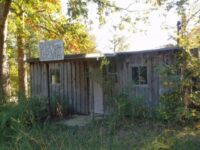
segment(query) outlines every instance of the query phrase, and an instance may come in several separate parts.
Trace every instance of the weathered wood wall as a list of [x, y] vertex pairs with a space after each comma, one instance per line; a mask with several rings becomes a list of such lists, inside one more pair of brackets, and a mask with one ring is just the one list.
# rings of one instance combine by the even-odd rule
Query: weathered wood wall
[[48, 92], [47, 77], [47, 69], [46, 64], [38, 63], [31, 63], [30, 68], [30, 75], [31, 81], [30, 79], [31, 83], [30, 85], [31, 87], [31, 94], [32, 96], [41, 97], [46, 97], [48, 96]]
[[[38, 61], [30, 63], [31, 85], [31, 95], [34, 96], [49, 98], [50, 99], [51, 109], [54, 114], [56, 114], [58, 110], [57, 109], [61, 107], [62, 111], [65, 113], [92, 114], [96, 112], [97, 113], [107, 113], [109, 109], [107, 106], [109, 97], [111, 97], [121, 93], [124, 91], [128, 94], [130, 98], [141, 97], [150, 108], [157, 107], [160, 97], [166, 90], [162, 85], [162, 82], [157, 71], [157, 66], [163, 64], [170, 64], [175, 63], [177, 54], [176, 56], [177, 51], [170, 50], [170, 51], [139, 52], [129, 53], [123, 53], [112, 57], [108, 57], [112, 66], [116, 66], [115, 72], [110, 73], [104, 70], [100, 70], [101, 61], [96, 59], [90, 59], [84, 58], [80, 60], [76, 59], [62, 61], [56, 62], [42, 62], [44, 63]], [[132, 79], [132, 66], [147, 66], [147, 84], [143, 85], [137, 85], [133, 84]], [[51, 69], [58, 69], [60, 72], [60, 84], [51, 84], [50, 73]], [[102, 81], [99, 81], [99, 78], [104, 79], [112, 75], [116, 76], [116, 81], [109, 85], [109, 89]], [[48, 104], [48, 98], [47, 101]]]
[[[42, 63], [40, 62], [36, 63], [31, 63], [30, 65], [31, 79], [31, 94], [32, 96], [48, 98], [49, 97], [50, 100], [51, 110], [53, 114], [56, 114], [59, 108], [61, 107], [63, 113], [68, 113], [89, 114], [91, 110], [90, 98], [90, 82], [89, 75], [88, 62], [84, 61], [70, 61], [66, 62], [62, 61], [64, 62], [58, 62]], [[60, 83], [58, 84], [51, 84], [50, 70], [54, 70], [52, 69], [58, 69], [60, 72]], [[48, 96], [48, 91], [49, 91], [49, 95]]]
[[[107, 104], [106, 103], [110, 97], [118, 95], [123, 91], [129, 95], [130, 99], [134, 100], [134, 98], [140, 97], [148, 105], [150, 109], [155, 107], [159, 104], [160, 96], [167, 90], [162, 86], [162, 82], [160, 77], [159, 76], [159, 72], [157, 71], [158, 67], [158, 65], [165, 64], [171, 64], [175, 63], [176, 59], [177, 53], [176, 51], [160, 51], [158, 52], [142, 52], [126, 53], [118, 54], [117, 57], [113, 58], [110, 59], [110, 64], [116, 64], [116, 70], [117, 82], [114, 82], [111, 88], [112, 92], [111, 91], [112, 95], [108, 95], [109, 90], [104, 90], [104, 99], [105, 103], [104, 107], [109, 111], [109, 108], [106, 108]], [[143, 85], [137, 85], [133, 83], [132, 78], [132, 70], [131, 70], [133, 66], [146, 66], [147, 68], [147, 84]], [[113, 75], [114, 74], [109, 74], [107, 68], [107, 71], [106, 76]], [[102, 89], [106, 89], [105, 87]]]

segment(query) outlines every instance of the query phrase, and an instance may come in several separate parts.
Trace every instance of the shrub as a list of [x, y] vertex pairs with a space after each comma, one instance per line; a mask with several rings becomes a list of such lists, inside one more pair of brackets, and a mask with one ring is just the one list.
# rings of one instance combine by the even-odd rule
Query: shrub
[[112, 105], [114, 105], [114, 110], [112, 114], [116, 117], [114, 118], [121, 119], [128, 119], [126, 118], [135, 119], [143, 119], [148, 117], [149, 113], [148, 107], [146, 105], [143, 98], [139, 97], [135, 97], [131, 98], [126, 94], [125, 95], [124, 93], [117, 96], [112, 99]]
[[162, 96], [161, 97], [160, 104], [157, 110], [157, 117], [159, 120], [166, 121], [186, 122], [197, 121], [200, 119], [200, 112], [198, 109], [190, 107], [185, 109], [183, 101], [181, 99], [181, 94], [178, 92], [170, 92], [172, 93], [167, 93]]
[[47, 108], [45, 103], [44, 99], [30, 98], [32, 99], [27, 99], [21, 100], [17, 103], [11, 103], [5, 104], [0, 106], [0, 132], [2, 133], [0, 137], [1, 138], [0, 141], [4, 140], [8, 138], [8, 139], [14, 136], [14, 134], [18, 134], [20, 130], [28, 129], [37, 124], [35, 123], [39, 123], [43, 121], [47, 118], [48, 114]]
[[177, 110], [179, 107], [183, 107], [182, 104], [180, 97], [180, 94], [177, 92], [170, 92], [172, 93], [167, 93], [162, 95], [160, 99], [160, 103], [158, 108], [157, 111], [157, 117], [159, 120], [166, 121], [172, 121], [178, 119], [177, 116]]
[[74, 110], [71, 110], [67, 101], [62, 101], [60, 97], [61, 96], [55, 95], [53, 95], [50, 100], [51, 104], [50, 105], [50, 110], [51, 116], [52, 118], [61, 119], [64, 117], [69, 116], [69, 114]]

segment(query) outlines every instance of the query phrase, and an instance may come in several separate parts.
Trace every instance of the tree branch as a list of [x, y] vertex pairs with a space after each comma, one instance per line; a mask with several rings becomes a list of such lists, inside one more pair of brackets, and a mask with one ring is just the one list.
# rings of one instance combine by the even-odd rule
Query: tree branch
[[200, 11], [200, 9], [199, 9], [187, 19], [186, 23], [188, 24], [191, 19], [197, 15]]
[[152, 8], [145, 10], [133, 10], [129, 9], [131, 6], [135, 4], [134, 2], [129, 4], [127, 7], [120, 7], [116, 5], [112, 4], [108, 2], [102, 3], [104, 2], [99, 1], [99, 3], [101, 3], [103, 5], [114, 8], [117, 10], [131, 12], [139, 12], [144, 11], [157, 10], [156, 8]]

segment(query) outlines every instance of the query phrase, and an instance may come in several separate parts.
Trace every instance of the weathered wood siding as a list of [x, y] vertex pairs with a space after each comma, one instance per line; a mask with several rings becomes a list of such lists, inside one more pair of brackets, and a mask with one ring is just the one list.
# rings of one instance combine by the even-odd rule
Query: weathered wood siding
[[30, 76], [31, 82], [30, 87], [31, 85], [31, 94], [32, 96], [41, 97], [47, 97], [48, 95], [48, 90], [47, 79], [48, 81], [47, 76], [47, 69], [46, 64], [36, 63], [31, 63], [30, 66], [30, 72], [31, 72]]
[[[132, 99], [133, 100], [138, 97], [144, 100], [147, 106], [148, 105], [150, 109], [155, 107], [159, 104], [160, 96], [167, 90], [162, 86], [162, 82], [161, 79], [157, 70], [158, 65], [165, 64], [170, 64], [175, 63], [176, 59], [176, 55], [177, 56], [175, 51], [160, 51], [158, 52], [142, 52], [126, 54], [120, 54], [116, 57], [110, 59], [110, 64], [115, 63], [116, 65], [116, 70], [117, 82], [114, 82], [111, 89], [112, 91], [112, 95], [108, 95], [108, 90], [104, 90], [104, 101], [108, 101], [109, 97], [115, 96], [120, 94], [122, 91], [128, 94], [131, 100]], [[133, 66], [146, 66], [147, 68], [147, 84], [143, 85], [137, 85], [133, 83], [132, 78], [132, 70], [131, 70]], [[109, 74], [107, 68], [107, 72], [106, 75], [109, 76], [114, 74]], [[108, 108], [104, 110], [109, 110], [109, 108]], [[106, 107], [108, 105], [105, 105], [105, 109]], [[106, 87], [102, 88], [106, 89]]]
[[[90, 82], [88, 74], [88, 62], [84, 61], [69, 61], [67, 62], [61, 62], [39, 63], [31, 63], [30, 65], [31, 79], [31, 95], [34, 96], [48, 98], [48, 85], [49, 87], [49, 96], [51, 108], [52, 113], [55, 114], [57, 113], [59, 107], [61, 107], [63, 113], [72, 113], [85, 114], [89, 114], [91, 110], [90, 107], [90, 90], [89, 92], [90, 86]], [[51, 81], [51, 76], [50, 72], [55, 69], [60, 71], [60, 83], [56, 84], [52, 84]], [[49, 79], [46, 78], [49, 77]]]
[[[92, 114], [96, 112], [105, 113], [109, 112], [108, 103], [109, 98], [121, 93], [124, 92], [128, 93], [129, 97], [134, 100], [134, 98], [139, 97], [143, 99], [146, 104], [150, 109], [157, 106], [161, 96], [166, 90], [162, 85], [161, 79], [157, 70], [157, 66], [163, 64], [171, 64], [175, 63], [177, 54], [176, 56], [177, 51], [153, 51], [149, 52], [141, 52], [127, 53], [117, 54], [116, 56], [108, 57], [111, 65], [115, 67], [113, 72], [109, 72], [107, 68], [100, 71], [101, 59], [92, 59], [88, 60], [87, 58], [81, 59], [74, 59], [56, 62], [30, 62], [31, 82], [31, 95], [33, 96], [49, 98], [52, 112], [56, 114], [59, 107], [65, 113]], [[133, 84], [132, 77], [132, 67], [136, 67], [145, 66], [147, 67], [147, 84], [143, 85], [139, 85]], [[51, 77], [50, 70], [54, 69], [59, 70], [60, 74], [60, 84], [51, 84]], [[115, 81], [108, 85], [104, 84], [104, 80], [108, 79], [111, 75]], [[48, 104], [48, 98], [47, 101]]]

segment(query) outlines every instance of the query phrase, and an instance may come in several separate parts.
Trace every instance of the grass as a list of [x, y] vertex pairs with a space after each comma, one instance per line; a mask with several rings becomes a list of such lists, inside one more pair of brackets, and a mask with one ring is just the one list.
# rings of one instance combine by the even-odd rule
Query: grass
[[172, 149], [176, 150], [180, 149], [181, 150], [194, 150], [199, 149], [200, 145], [200, 131], [193, 126], [167, 125], [163, 123], [150, 121], [128, 121], [120, 122], [121, 125], [114, 128], [113, 124], [108, 120], [101, 120], [97, 121], [94, 121], [90, 124], [84, 127], [68, 127], [64, 125], [60, 125], [55, 123], [47, 123], [49, 124], [35, 126], [29, 129], [17, 129], [16, 134], [12, 137], [0, 141], [0, 149], [29, 150], [29, 149], [54, 150], [123, 150], [130, 150], [134, 149], [135, 150], [139, 149], [150, 150]]
[[39, 101], [23, 101], [18, 104], [9, 104], [0, 107], [0, 150], [141, 150], [165, 150], [169, 149], [176, 150], [198, 150], [200, 146], [200, 125], [192, 125], [192, 123], [189, 125], [178, 125], [174, 123], [167, 124], [163, 122], [153, 121], [149, 119], [138, 120], [136, 118], [132, 120], [124, 116], [123, 113], [117, 113], [111, 117], [104, 120], [95, 120], [86, 126], [82, 127], [69, 127], [59, 122], [59, 123], [53, 121], [49, 123], [47, 119], [43, 119], [46, 114], [46, 109], [44, 109]]

